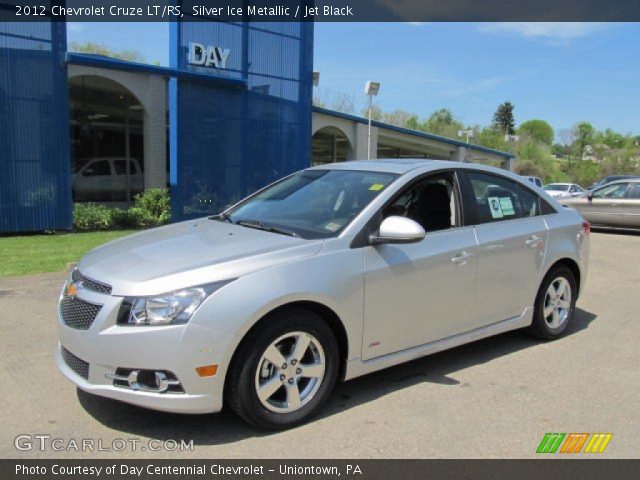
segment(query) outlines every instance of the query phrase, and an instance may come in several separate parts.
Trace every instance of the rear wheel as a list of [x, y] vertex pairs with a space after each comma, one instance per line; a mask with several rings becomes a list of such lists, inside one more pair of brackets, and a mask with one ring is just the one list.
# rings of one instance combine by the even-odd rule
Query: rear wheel
[[572, 271], [564, 265], [560, 265], [551, 269], [542, 282], [536, 298], [533, 321], [528, 330], [534, 336], [545, 339], [555, 339], [562, 335], [573, 318], [577, 293], [577, 285]]
[[328, 398], [335, 383], [338, 369], [338, 346], [332, 331], [320, 316], [308, 311], [299, 309], [290, 309], [268, 317], [244, 340], [235, 356], [229, 372], [229, 382], [227, 390], [227, 402], [238, 415], [257, 427], [268, 429], [279, 429], [291, 427], [304, 422], [316, 414]]

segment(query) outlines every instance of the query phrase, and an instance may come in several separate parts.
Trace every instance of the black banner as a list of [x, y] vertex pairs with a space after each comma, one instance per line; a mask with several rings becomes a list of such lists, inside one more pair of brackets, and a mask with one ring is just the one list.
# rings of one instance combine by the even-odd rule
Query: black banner
[[117, 480], [142, 479], [166, 480], [171, 479], [198, 480], [223, 478], [236, 479], [254, 478], [263, 480], [315, 478], [319, 479], [354, 478], [365, 480], [413, 479], [430, 479], [447, 480], [451, 479], [476, 480], [502, 479], [535, 480], [543, 478], [569, 480], [607, 479], [626, 480], [637, 479], [640, 468], [640, 460], [597, 460], [593, 459], [575, 460], [365, 460], [207, 460], [200, 459], [184, 460], [0, 460], [0, 479], [5, 480], [37, 478], [66, 480], [91, 479]]
[[149, 21], [153, 22], [210, 20], [227, 22], [242, 21], [265, 22], [279, 21], [354, 22], [429, 22], [452, 21], [458, 22], [483, 21], [501, 22], [516, 21], [540, 22], [544, 21], [617, 22], [640, 21], [640, 3], [636, 0], [507, 0], [267, 0], [0, 0], [0, 21], [36, 21], [48, 18], [58, 21], [79, 22], [95, 21], [106, 22]]

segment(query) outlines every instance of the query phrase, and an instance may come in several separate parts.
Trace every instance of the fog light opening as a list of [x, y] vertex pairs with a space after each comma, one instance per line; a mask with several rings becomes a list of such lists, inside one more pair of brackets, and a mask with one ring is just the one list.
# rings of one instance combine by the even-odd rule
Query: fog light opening
[[173, 372], [162, 370], [151, 370], [135, 369], [117, 368], [115, 374], [105, 374], [106, 378], [113, 380], [113, 385], [119, 387], [128, 388], [135, 391], [143, 391], [157, 393], [184, 393], [184, 389]]

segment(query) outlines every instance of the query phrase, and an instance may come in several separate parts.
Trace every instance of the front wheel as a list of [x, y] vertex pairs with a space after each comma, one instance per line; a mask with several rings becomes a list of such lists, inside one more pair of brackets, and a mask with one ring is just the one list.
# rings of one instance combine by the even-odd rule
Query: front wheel
[[255, 426], [267, 429], [277, 429], [288, 428], [304, 422], [314, 415], [328, 399], [336, 380], [338, 368], [338, 348], [334, 334], [324, 320], [310, 311], [293, 309], [269, 316], [242, 342], [230, 368], [227, 392], [227, 402], [237, 414]]
[[536, 298], [533, 321], [528, 330], [534, 336], [545, 339], [555, 339], [562, 335], [573, 318], [577, 293], [577, 286], [573, 272], [566, 266], [560, 265], [551, 269], [543, 280]]

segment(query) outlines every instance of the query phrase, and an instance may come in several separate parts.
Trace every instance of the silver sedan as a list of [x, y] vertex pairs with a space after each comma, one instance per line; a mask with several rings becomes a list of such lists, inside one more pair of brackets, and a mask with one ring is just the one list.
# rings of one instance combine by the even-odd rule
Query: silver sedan
[[456, 162], [415, 160], [377, 160], [330, 164], [297, 172], [261, 190], [217, 216], [192, 220], [141, 232], [107, 244], [88, 253], [70, 273], [59, 298], [57, 366], [68, 379], [87, 392], [158, 410], [191, 413], [218, 412], [225, 403], [252, 425], [272, 429], [290, 427], [312, 418], [327, 400], [337, 380], [345, 380], [492, 335], [523, 328], [542, 339], [560, 338], [573, 319], [576, 300], [586, 281], [589, 251], [589, 226], [575, 210], [565, 208], [523, 178], [496, 168]]
[[640, 229], [640, 179], [628, 179], [615, 181], [595, 189], [578, 198], [560, 198], [560, 202], [575, 209], [594, 226], [598, 226], [610, 228], [633, 229]]

